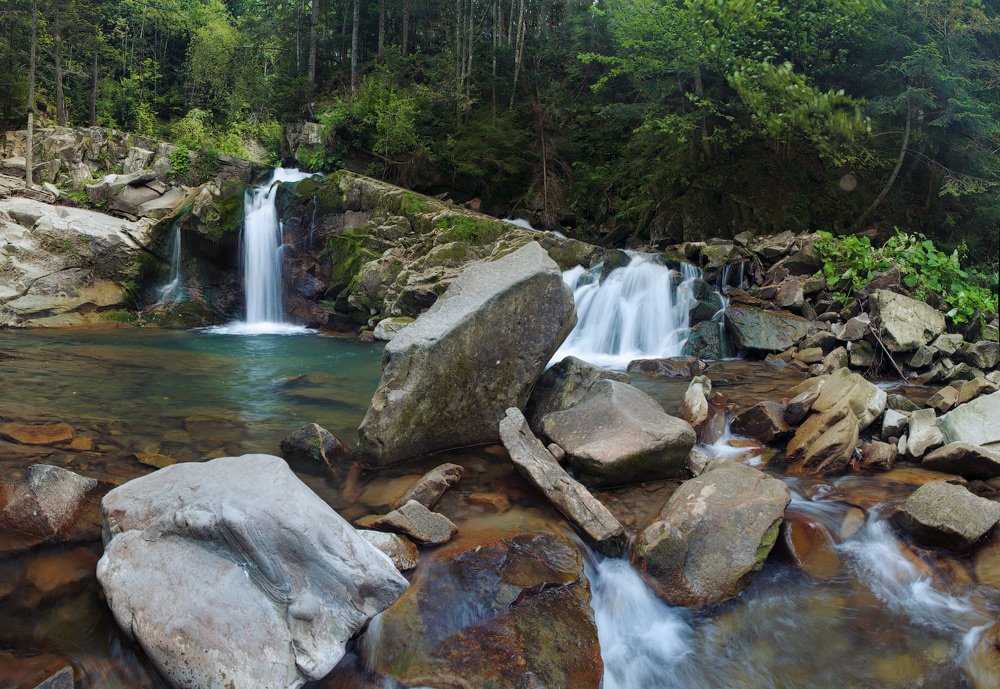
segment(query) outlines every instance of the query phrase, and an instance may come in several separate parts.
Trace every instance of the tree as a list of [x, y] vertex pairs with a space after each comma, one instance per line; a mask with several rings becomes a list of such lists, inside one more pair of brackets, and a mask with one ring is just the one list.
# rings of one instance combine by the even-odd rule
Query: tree
[[36, 55], [37, 33], [37, 21], [38, 17], [37, 6], [37, 0], [32, 0], [31, 11], [30, 65], [29, 70], [28, 105], [26, 147], [26, 186], [30, 189], [33, 185], [33, 134], [35, 99]]
[[317, 41], [317, 35], [319, 20], [319, 13], [320, 9], [319, 0], [311, 0], [311, 15], [309, 33], [309, 49], [308, 78], [310, 82], [316, 82]]

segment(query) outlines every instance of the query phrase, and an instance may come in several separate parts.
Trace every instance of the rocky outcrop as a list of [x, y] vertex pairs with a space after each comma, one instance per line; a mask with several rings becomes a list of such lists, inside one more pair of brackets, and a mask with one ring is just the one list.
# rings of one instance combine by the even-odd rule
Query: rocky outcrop
[[942, 481], [933, 481], [920, 486], [898, 509], [893, 516], [896, 524], [923, 545], [943, 548], [957, 552], [966, 551], [995, 526], [1000, 518], [1000, 504], [975, 496], [964, 486]]
[[510, 408], [499, 425], [499, 433], [517, 471], [530, 483], [542, 492], [545, 496], [581, 533], [596, 550], [609, 557], [618, 557], [623, 552], [626, 538], [623, 528], [611, 513], [578, 482], [571, 478], [544, 446], [534, 435], [522, 413], [517, 408]]
[[603, 668], [593, 612], [590, 605], [590, 590], [580, 550], [564, 537], [545, 531], [501, 532], [443, 547], [426, 556], [423, 573], [402, 598], [369, 627], [363, 648], [364, 660], [375, 672], [405, 686], [521, 688], [529, 685], [551, 689], [599, 689]]
[[726, 310], [726, 328], [738, 349], [760, 354], [783, 352], [808, 335], [814, 327], [809, 320], [784, 311], [775, 311], [742, 305], [735, 305]]
[[643, 575], [661, 598], [673, 605], [700, 606], [724, 600], [741, 592], [761, 568], [777, 538], [784, 511], [790, 500], [790, 492], [783, 482], [743, 464], [716, 460], [709, 465], [703, 474], [682, 484], [671, 497], [655, 521], [640, 534], [633, 552], [633, 558]]
[[684, 474], [688, 455], [696, 440], [695, 430], [686, 421], [667, 415], [655, 400], [631, 385], [613, 380], [600, 380], [594, 384], [582, 401], [567, 410], [548, 414], [541, 420], [544, 436], [565, 450], [567, 461], [585, 483], [604, 486], [624, 484], [675, 477]]
[[628, 374], [595, 366], [573, 356], [568, 356], [545, 371], [535, 384], [525, 408], [525, 414], [532, 428], [537, 432], [541, 432], [542, 419], [548, 414], [569, 409], [580, 402], [599, 380], [614, 380], [624, 383], [630, 383], [631, 379]]
[[540, 246], [534, 242], [494, 262], [477, 264], [467, 269], [432, 309], [404, 329], [386, 346], [381, 380], [359, 430], [359, 450], [368, 464], [382, 466], [437, 450], [498, 441], [498, 424], [508, 407], [524, 407], [535, 380], [576, 322], [573, 299], [556, 266]]
[[369, 543], [293, 474], [282, 459], [265, 455], [248, 455], [195, 463], [181, 463], [132, 481], [110, 492], [103, 500], [107, 546], [96, 572], [114, 616], [125, 633], [134, 637], [165, 677], [178, 687], [295, 688], [327, 674], [343, 656], [346, 642], [373, 616], [393, 603], [408, 587], [388, 557]]

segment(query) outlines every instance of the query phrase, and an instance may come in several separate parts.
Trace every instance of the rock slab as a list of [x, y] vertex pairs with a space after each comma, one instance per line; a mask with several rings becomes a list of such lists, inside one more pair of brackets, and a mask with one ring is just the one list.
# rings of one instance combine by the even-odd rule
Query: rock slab
[[949, 442], [965, 442], [986, 447], [1000, 452], [1000, 390], [960, 405], [941, 417], [937, 422]]
[[963, 486], [943, 481], [934, 481], [920, 486], [898, 509], [893, 516], [896, 524], [923, 545], [943, 548], [958, 552], [968, 550], [1000, 520], [1000, 504], [976, 496]]
[[498, 441], [498, 424], [508, 407], [523, 408], [535, 381], [576, 322], [573, 294], [564, 282], [556, 264], [535, 241], [498, 260], [473, 265], [465, 269], [431, 308], [403, 330], [386, 346], [381, 380], [359, 430], [359, 448], [367, 464], [385, 466], [411, 457], [450, 448]]
[[344, 654], [346, 642], [372, 617], [396, 601], [409, 586], [387, 557], [368, 542], [291, 472], [284, 460], [269, 455], [246, 455], [196, 463], [180, 463], [127, 483], [111, 491], [103, 500], [107, 544], [96, 573], [120, 628], [135, 638], [160, 670], [175, 686], [211, 689], [293, 689], [328, 674]]

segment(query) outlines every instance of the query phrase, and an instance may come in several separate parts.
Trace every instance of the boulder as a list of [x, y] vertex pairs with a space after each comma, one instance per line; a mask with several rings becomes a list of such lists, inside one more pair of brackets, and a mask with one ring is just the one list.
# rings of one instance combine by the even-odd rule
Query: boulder
[[150, 164], [154, 155], [152, 151], [137, 147], [133, 147], [129, 149], [123, 165], [123, 172], [127, 174], [144, 171]]
[[861, 444], [861, 467], [868, 469], [872, 469], [880, 471], [888, 471], [892, 469], [898, 453], [896, 445], [877, 441], [865, 442]]
[[332, 465], [334, 460], [350, 454], [350, 449], [335, 436], [324, 428], [314, 423], [304, 425], [281, 441], [280, 448], [286, 457], [321, 461], [328, 465]]
[[861, 340], [868, 332], [870, 323], [869, 315], [862, 313], [857, 316], [850, 318], [839, 331], [836, 336], [839, 341], [854, 342]]
[[881, 416], [887, 405], [887, 393], [859, 375], [846, 369], [838, 369], [830, 375], [812, 407], [813, 411], [824, 412], [844, 405], [853, 412], [862, 430], [866, 428]]
[[567, 473], [531, 431], [522, 413], [517, 408], [510, 408], [499, 425], [500, 436], [517, 471], [530, 483], [542, 492], [545, 496], [580, 532], [597, 551], [609, 557], [619, 557], [624, 550], [626, 540], [623, 527], [608, 510], [584, 487]]
[[744, 464], [716, 460], [699, 476], [684, 483], [675, 491], [653, 523], [640, 534], [633, 552], [633, 559], [643, 575], [661, 598], [673, 605], [700, 606], [724, 600], [741, 592], [762, 567], [778, 535], [784, 511], [790, 500], [790, 491], [784, 483]]
[[412, 317], [393, 317], [385, 318], [379, 321], [373, 331], [373, 339], [381, 341], [390, 341], [405, 327], [414, 321]]
[[525, 414], [532, 428], [540, 432], [543, 417], [550, 413], [567, 410], [579, 403], [599, 380], [614, 380], [624, 383], [630, 383], [631, 379], [628, 374], [598, 367], [573, 356], [568, 356], [547, 370], [536, 382], [527, 403]]
[[996, 368], [1000, 357], [1000, 343], [989, 341], [980, 341], [975, 343], [963, 343], [953, 356], [956, 361], [968, 364], [970, 366], [986, 370]]
[[345, 644], [371, 617], [395, 602], [408, 586], [388, 557], [369, 543], [291, 472], [282, 458], [264, 455], [246, 455], [196, 463], [181, 463], [131, 481], [109, 492], [103, 502], [107, 543], [96, 573], [119, 626], [136, 640], [163, 675], [177, 687], [232, 687], [236, 689], [296, 688], [329, 673], [345, 653]]
[[[809, 473], [818, 474], [835, 473], [846, 469], [854, 457], [854, 451], [858, 444], [859, 434], [859, 424], [853, 412], [849, 409], [840, 407], [810, 418], [800, 428], [792, 442], [804, 431], [811, 430], [810, 421], [816, 419], [818, 428], [822, 429], [812, 437], [803, 451], [800, 463], [801, 467]], [[792, 459], [791, 442], [789, 448], [789, 459]]]
[[711, 394], [712, 388], [711, 380], [705, 376], [696, 376], [692, 380], [687, 389], [681, 404], [680, 417], [697, 429], [708, 419], [710, 412], [708, 398]]
[[388, 556], [399, 571], [408, 571], [416, 567], [418, 563], [418, 550], [412, 541], [396, 534], [379, 531], [358, 529], [358, 533], [379, 550]]
[[869, 342], [865, 340], [860, 340], [855, 342], [849, 343], [849, 358], [850, 366], [859, 369], [867, 369], [873, 364], [875, 353], [874, 346]]
[[411, 499], [399, 507], [375, 521], [373, 525], [375, 529], [399, 533], [407, 536], [419, 543], [430, 545], [438, 545], [446, 542], [452, 538], [459, 529], [445, 516], [431, 511], [426, 507], [415, 500]]
[[434, 468], [419, 478], [393, 506], [398, 508], [413, 499], [428, 509], [432, 509], [446, 492], [460, 481], [464, 472], [461, 466], [450, 463], [446, 463]]
[[938, 351], [937, 349], [929, 345], [920, 345], [911, 357], [908, 363], [910, 367], [920, 369], [928, 367], [935, 361]]
[[702, 321], [693, 326], [683, 347], [683, 354], [703, 360], [717, 360], [721, 358], [723, 353], [722, 326], [714, 321]]
[[939, 426], [934, 409], [922, 409], [911, 413], [908, 428], [907, 452], [911, 457], [918, 459], [922, 457], [929, 451], [937, 448], [945, 443], [946, 439]]
[[961, 476], [967, 479], [984, 480], [1000, 477], [1000, 454], [979, 446], [964, 442], [953, 442], [945, 445], [927, 454], [920, 463], [922, 467], [932, 470]]
[[641, 359], [630, 361], [625, 370], [630, 373], [639, 373], [660, 378], [691, 378], [701, 373], [706, 365], [697, 358], [689, 355], [682, 355], [673, 357], [654, 359]]
[[551, 413], [543, 417], [542, 426], [545, 436], [566, 451], [567, 460], [584, 482], [594, 485], [618, 485], [674, 477], [683, 473], [687, 457], [696, 440], [695, 431], [687, 422], [667, 415], [656, 401], [633, 386], [615, 380], [601, 380], [594, 384], [585, 399], [569, 410]]
[[380, 467], [433, 451], [498, 441], [498, 424], [508, 407], [523, 407], [538, 376], [576, 322], [573, 298], [556, 265], [538, 244], [532, 242], [498, 260], [468, 266], [430, 309], [398, 334], [385, 348], [381, 379], [359, 430], [359, 448], [366, 463]]
[[956, 387], [950, 386], [945, 386], [933, 394], [926, 402], [927, 406], [933, 408], [939, 413], [945, 413], [957, 403], [959, 391]]
[[756, 353], [779, 352], [787, 350], [807, 335], [814, 327], [810, 320], [782, 311], [774, 311], [738, 304], [729, 307], [726, 311], [726, 328], [738, 349]]
[[769, 443], [777, 437], [788, 433], [790, 429], [784, 418], [786, 409], [786, 405], [776, 402], [764, 401], [738, 412], [734, 415], [731, 424], [731, 428], [733, 432]]
[[998, 385], [984, 377], [978, 377], [958, 384], [958, 393], [957, 404], [963, 404], [976, 398], [982, 395], [994, 392], [998, 389]]
[[464, 539], [425, 555], [421, 576], [415, 578], [408, 592], [370, 627], [361, 645], [364, 663], [394, 686], [509, 689], [544, 686], [553, 689], [600, 689], [603, 669], [599, 642], [581, 550], [564, 537], [544, 530], [492, 532], [475, 539]]
[[0, 553], [26, 550], [41, 543], [81, 540], [96, 540], [100, 535], [99, 518], [87, 512], [96, 505], [97, 481], [56, 466], [36, 464], [29, 467], [21, 478], [8, 483], [0, 483]]
[[879, 325], [881, 338], [889, 352], [902, 352], [915, 351], [922, 345], [928, 344], [945, 330], [945, 316], [927, 304], [891, 291], [881, 289], [876, 291], [870, 296], [869, 303], [872, 315]]
[[892, 517], [897, 525], [912, 536], [919, 544], [960, 552], [968, 550], [1000, 520], [1000, 504], [974, 495], [964, 486], [942, 481], [932, 481], [921, 486], [902, 503]]
[[944, 356], [951, 356], [962, 346], [964, 339], [962, 335], [957, 333], [943, 333], [934, 339], [931, 345]]

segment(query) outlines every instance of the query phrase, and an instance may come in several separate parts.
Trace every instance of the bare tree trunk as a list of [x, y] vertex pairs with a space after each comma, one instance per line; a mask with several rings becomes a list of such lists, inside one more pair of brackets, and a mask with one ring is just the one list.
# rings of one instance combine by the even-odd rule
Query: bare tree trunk
[[511, 0], [510, 10], [508, 18], [507, 39], [507, 48], [511, 47], [514, 34], [514, 18], [516, 14], [515, 5], [515, 0]]
[[26, 187], [31, 188], [33, 184], [33, 132], [35, 101], [36, 53], [37, 33], [37, 0], [32, 0], [32, 13], [29, 72], [28, 114], [25, 158], [26, 162]]
[[523, 54], [525, 35], [525, 21], [524, 17], [526, 0], [520, 0], [519, 6], [515, 60], [512, 88], [509, 104], [509, 108], [512, 108], [515, 100], [516, 91]]
[[402, 55], [406, 57], [409, 53], [409, 31], [410, 9], [410, 0], [403, 0], [402, 15]]
[[474, 29], [473, 25], [474, 13], [474, 0], [469, 0], [469, 5], [467, 19], [467, 33], [466, 66], [464, 72], [465, 93], [467, 100], [470, 95], [473, 58], [474, 38]]
[[912, 110], [908, 104], [907, 111], [904, 135], [897, 162], [886, 184], [873, 202], [864, 212], [857, 221], [857, 227], [860, 227], [863, 223], [870, 215], [878, 207], [888, 194], [896, 179], [902, 167], [907, 149], [911, 131]]
[[493, 0], [492, 6], [493, 12], [492, 39], [492, 78], [491, 82], [493, 115], [496, 116], [497, 108], [496, 78], [497, 74], [497, 52], [500, 41], [498, 29], [503, 25], [499, 18], [498, 13], [500, 6], [499, 0]]
[[351, 52], [351, 74], [350, 76], [352, 93], [356, 92], [357, 88], [358, 45], [359, 41], [359, 23], [360, 19], [359, 0], [354, 0], [353, 5], [353, 12]]
[[455, 82], [456, 114], [459, 112], [462, 89], [462, 82], [463, 78], [462, 69], [464, 65], [464, 60], [462, 54], [463, 45], [462, 36], [463, 22], [462, 18], [463, 0], [455, 0], [455, 21], [454, 28], [455, 34], [454, 38], [455, 42]]
[[382, 56], [384, 45], [385, 23], [385, 0], [379, 0], [378, 38], [377, 49], [377, 54], [380, 58]]
[[92, 79], [90, 99], [89, 116], [90, 127], [97, 126], [98, 123], [97, 118], [96, 108], [98, 92], [99, 58], [96, 48], [92, 65]]
[[57, 22], [53, 36], [54, 50], [55, 88], [57, 119], [58, 126], [65, 127], [67, 124], [67, 118], [63, 85], [63, 78], [61, 48], [62, 41], [61, 30], [61, 26]]
[[311, 0], [310, 39], [308, 70], [308, 77], [309, 81], [314, 83], [316, 79], [317, 47], [317, 33], [319, 18], [319, 0]]

